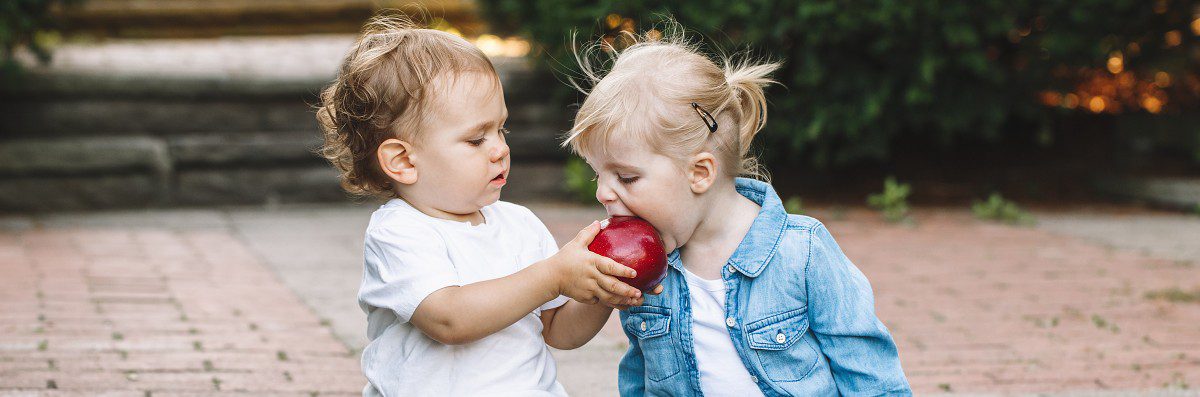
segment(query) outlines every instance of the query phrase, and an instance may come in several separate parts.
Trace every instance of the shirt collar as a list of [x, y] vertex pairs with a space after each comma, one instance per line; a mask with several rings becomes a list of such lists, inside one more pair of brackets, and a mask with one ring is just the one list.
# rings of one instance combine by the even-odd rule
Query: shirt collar
[[[761, 208], [751, 227], [731, 257], [728, 263], [738, 271], [750, 277], [757, 277], [771, 260], [782, 237], [787, 223], [787, 214], [779, 197], [769, 183], [746, 178], [735, 178], [736, 190], [742, 195], [758, 204]], [[668, 255], [668, 264], [682, 272], [682, 264], [679, 258], [679, 250], [677, 249]]]

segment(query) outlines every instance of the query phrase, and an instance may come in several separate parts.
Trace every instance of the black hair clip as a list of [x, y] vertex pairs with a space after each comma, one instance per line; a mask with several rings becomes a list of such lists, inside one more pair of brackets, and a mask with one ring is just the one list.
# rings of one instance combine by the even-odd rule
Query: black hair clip
[[716, 132], [718, 125], [714, 117], [708, 112], [695, 102], [692, 102], [691, 105], [693, 108], [702, 119], [708, 128], [711, 133]]

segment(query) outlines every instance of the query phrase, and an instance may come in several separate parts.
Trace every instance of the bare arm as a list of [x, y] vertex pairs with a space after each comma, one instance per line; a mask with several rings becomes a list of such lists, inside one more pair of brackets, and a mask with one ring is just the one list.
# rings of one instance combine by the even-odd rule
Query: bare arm
[[417, 308], [411, 320], [414, 325], [428, 336], [442, 343], [454, 345], [472, 342], [497, 332], [513, 324], [541, 305], [558, 296], [549, 272], [539, 271], [544, 263], [538, 263], [510, 276], [456, 287], [447, 287], [430, 294]]
[[[590, 305], [574, 301], [570, 301], [558, 308], [546, 311], [542, 313], [543, 331], [543, 336], [549, 346], [562, 350], [568, 350], [581, 347], [597, 335], [607, 321], [613, 308], [624, 310], [632, 306], [640, 306], [645, 299], [640, 295], [635, 298], [628, 298], [624, 304], [616, 305]], [[663, 288], [661, 284], [648, 293], [656, 295], [662, 292]]]
[[[635, 298], [640, 300], [640, 292], [616, 279], [612, 274], [630, 278], [633, 270], [606, 258], [590, 252], [585, 248], [600, 229], [598, 223], [592, 223], [556, 254], [507, 277], [460, 286], [443, 288], [429, 295], [416, 308], [411, 321], [421, 331], [435, 340], [447, 344], [463, 344], [472, 342], [497, 332], [513, 324], [543, 304], [561, 295], [583, 302], [617, 305], [632, 303]], [[611, 309], [601, 306], [605, 315], [588, 339], [597, 332]], [[600, 317], [599, 311], [590, 314], [594, 317]]]
[[[543, 336], [547, 344], [557, 349], [564, 350], [574, 349], [582, 346], [592, 339], [600, 330], [607, 321], [613, 308], [605, 305], [591, 305], [573, 301], [569, 301], [561, 307], [543, 312], [542, 316], [543, 328]], [[639, 304], [642, 298], [637, 298]]]

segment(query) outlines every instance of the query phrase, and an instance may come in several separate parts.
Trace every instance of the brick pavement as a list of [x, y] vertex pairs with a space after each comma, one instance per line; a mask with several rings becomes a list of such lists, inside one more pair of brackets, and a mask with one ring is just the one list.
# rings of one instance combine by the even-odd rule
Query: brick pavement
[[917, 227], [890, 225], [880, 221], [877, 215], [860, 209], [839, 214], [820, 210], [815, 216], [824, 220], [845, 251], [873, 282], [878, 315], [894, 333], [907, 374], [917, 394], [951, 391], [1017, 393], [1120, 390], [1124, 392], [1174, 390], [1193, 395], [1200, 384], [1200, 302], [1175, 302], [1147, 298], [1147, 294], [1175, 288], [1200, 293], [1200, 278], [1195, 267], [1184, 262], [1158, 259], [1032, 228], [1003, 226], [976, 221], [965, 210], [917, 211]]
[[359, 393], [364, 382], [355, 356], [275, 277], [245, 245], [221, 229], [179, 231], [156, 228], [73, 228], [67, 227], [0, 231], [0, 386], [2, 395], [112, 395], [153, 396], [227, 394], [240, 395], [350, 395]]
[[[248, 209], [51, 215], [5, 223], [23, 230], [0, 233], [0, 390], [41, 395], [53, 379], [58, 393], [94, 395], [102, 391], [212, 394], [219, 383], [223, 392], [241, 388], [243, 394], [356, 392], [363, 383], [356, 359], [329, 334], [331, 326], [348, 346], [361, 347], [363, 320], [353, 303], [360, 263], [361, 232], [371, 208], [367, 206], [287, 207], [277, 211]], [[1085, 226], [1063, 223], [1047, 229], [1003, 226], [974, 220], [965, 209], [920, 209], [915, 227], [887, 224], [863, 209], [835, 210], [813, 209], [875, 286], [878, 314], [894, 333], [906, 371], [917, 394], [1103, 396], [1134, 395], [1195, 396], [1200, 383], [1200, 303], [1146, 298], [1157, 291], [1200, 291], [1197, 263], [1124, 246], [1099, 244], [1060, 233]], [[557, 352], [561, 380], [575, 396], [613, 396], [616, 364], [625, 338], [611, 326], [581, 350]], [[562, 243], [601, 212], [593, 208], [532, 203], [532, 207]], [[1189, 236], [1164, 233], [1160, 238], [1186, 241]], [[1200, 218], [1171, 218], [1178, 222], [1200, 223]], [[279, 350], [286, 351], [288, 361], [279, 361]], [[273, 311], [258, 302], [273, 301]]]

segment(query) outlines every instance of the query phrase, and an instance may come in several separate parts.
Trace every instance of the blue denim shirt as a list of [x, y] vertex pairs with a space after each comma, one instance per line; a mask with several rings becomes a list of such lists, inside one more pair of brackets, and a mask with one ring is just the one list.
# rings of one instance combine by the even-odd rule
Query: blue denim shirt
[[[865, 276], [847, 258], [823, 224], [811, 217], [787, 214], [777, 194], [769, 184], [739, 177], [736, 182], [738, 192], [762, 206], [751, 228], [721, 272], [726, 286], [726, 319], [732, 343], [755, 384], [766, 396], [911, 395], [911, 389], [900, 365], [897, 349], [886, 327], [875, 317], [873, 293]], [[621, 324], [631, 346], [621, 361], [618, 376], [621, 396], [702, 396], [693, 341], [690, 301], [678, 249], [668, 255], [669, 267], [662, 295], [645, 295], [645, 304], [620, 313]]]

